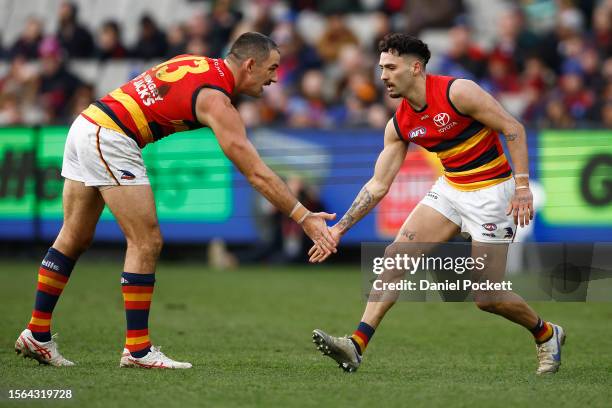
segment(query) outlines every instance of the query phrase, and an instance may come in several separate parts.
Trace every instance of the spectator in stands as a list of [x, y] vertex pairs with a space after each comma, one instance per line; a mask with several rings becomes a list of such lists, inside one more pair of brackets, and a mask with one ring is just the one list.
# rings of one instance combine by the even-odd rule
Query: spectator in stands
[[607, 82], [600, 93], [599, 97], [590, 113], [589, 118], [595, 123], [601, 122], [602, 126], [607, 128], [611, 128], [610, 115], [610, 105], [612, 105], [612, 82]]
[[332, 14], [327, 17], [326, 22], [326, 28], [317, 44], [317, 50], [322, 59], [327, 63], [332, 63], [336, 61], [342, 48], [347, 45], [358, 45], [359, 43], [358, 39], [356, 36], [345, 23], [342, 15], [336, 14]]
[[67, 70], [62, 57], [62, 51], [59, 44], [56, 39], [52, 37], [48, 37], [43, 40], [40, 47], [41, 67], [41, 73], [40, 82], [38, 90], [38, 99], [44, 111], [45, 117], [45, 123], [52, 124], [63, 123], [67, 123], [70, 117], [69, 101], [81, 84], [81, 82], [77, 77]]
[[57, 37], [60, 43], [62, 48], [69, 57], [83, 58], [92, 56], [94, 51], [94, 42], [92, 36], [88, 30], [79, 24], [77, 19], [78, 9], [75, 4], [66, 1], [61, 3], [59, 10], [59, 17]]
[[591, 42], [599, 51], [602, 57], [612, 55], [612, 1], [606, 0], [607, 1], [602, 1], [593, 14], [592, 20], [593, 32], [591, 36]]
[[127, 51], [121, 41], [121, 35], [120, 28], [117, 22], [113, 20], [109, 20], [104, 23], [99, 30], [97, 41], [97, 48], [96, 53], [99, 60], [104, 61], [111, 59], [122, 59], [127, 57]]
[[554, 86], [556, 78], [554, 74], [544, 63], [538, 56], [532, 55], [525, 60], [524, 67], [520, 80], [523, 91], [523, 97], [525, 100], [525, 109], [524, 107], [522, 118], [532, 123], [544, 114], [546, 102], [545, 97], [550, 88]]
[[190, 39], [187, 43], [185, 47], [185, 52], [189, 54], [202, 55], [210, 56], [209, 48], [207, 43], [203, 39], [196, 37]]
[[[269, 33], [279, 46], [282, 54], [278, 85], [268, 87], [260, 100], [238, 100], [237, 105], [251, 126], [288, 123], [303, 126], [355, 125], [380, 127], [393, 113], [397, 101], [386, 97], [378, 80], [376, 40], [392, 30], [412, 30], [417, 33], [421, 28], [453, 26], [448, 33], [448, 52], [433, 69], [451, 75], [474, 79], [499, 96], [505, 106], [528, 122], [563, 128], [586, 125], [587, 121], [607, 124], [612, 83], [612, 0], [579, 2], [568, 0], [519, 0], [494, 23], [498, 29], [489, 55], [471, 40], [468, 16], [453, 17], [463, 10], [462, 1], [436, 0], [382, 0], [327, 2], [316, 0], [255, 0], [251, 2], [215, 0], [210, 13], [195, 13], [186, 21], [170, 27], [166, 36], [149, 15], [141, 16], [139, 38], [134, 50], [127, 53], [120, 39], [120, 25], [116, 22], [105, 22], [96, 36], [97, 47], [93, 48], [91, 34], [77, 22], [77, 7], [68, 1], [61, 0], [57, 38], [64, 52], [57, 55], [53, 52], [41, 59], [44, 79], [38, 80], [35, 68], [38, 61], [31, 65], [25, 60], [37, 57], [43, 30], [42, 21], [32, 18], [28, 19], [17, 41], [5, 50], [5, 57], [11, 58], [10, 72], [0, 83], [0, 102], [5, 123], [19, 119], [27, 123], [40, 123], [40, 104], [44, 105], [50, 122], [58, 123], [70, 117], [73, 108], [91, 98], [90, 88], [74, 86], [77, 82], [61, 62], [61, 57], [74, 58], [94, 56], [102, 60], [131, 56], [145, 60], [167, 58], [186, 52], [211, 56], [223, 56], [229, 37], [246, 29]], [[347, 10], [369, 13], [363, 20], [372, 22], [360, 40], [345, 23]], [[34, 97], [39, 81], [43, 98], [39, 101]], [[296, 18], [296, 10], [310, 10]], [[61, 106], [73, 95], [72, 104]], [[314, 26], [304, 25], [304, 21], [312, 21]], [[527, 22], [539, 38], [529, 31]], [[117, 16], [118, 22], [123, 22], [124, 16]], [[88, 2], [78, 2], [85, 8]]]
[[503, 94], [515, 94], [521, 91], [521, 86], [517, 72], [514, 68], [514, 63], [507, 57], [499, 54], [488, 57], [487, 68], [487, 72], [485, 77], [482, 81], [482, 86], [495, 96], [499, 97]]
[[612, 129], [612, 101], [611, 101], [604, 103], [601, 108], [601, 112], [600, 114], [601, 118], [602, 126], [607, 129]]
[[292, 92], [287, 88], [279, 84], [272, 84], [271, 86], [267, 87], [262, 98], [256, 101], [261, 123], [268, 124], [276, 123], [286, 127], [287, 124], [287, 108], [289, 104], [289, 95], [294, 95], [296, 92]]
[[564, 56], [562, 53], [565, 49], [565, 45], [568, 40], [581, 36], [584, 28], [584, 18], [580, 11], [570, 5], [566, 5], [560, 1], [564, 6], [557, 16], [557, 22], [554, 30], [544, 35], [539, 43], [537, 52], [541, 56], [545, 63], [557, 73], [561, 73], [561, 67]]
[[207, 40], [209, 38], [211, 29], [211, 23], [209, 18], [206, 14], [202, 12], [193, 14], [189, 19], [186, 24], [186, 31], [185, 35], [187, 39], [198, 38], [203, 40]]
[[381, 11], [382, 12], [375, 12], [373, 15], [374, 19], [373, 26], [373, 40], [370, 44], [366, 44], [368, 47], [368, 51], [376, 52], [378, 49], [378, 45], [381, 40], [388, 34], [392, 31], [392, 22], [390, 17], [388, 14]]
[[384, 129], [391, 116], [392, 118], [392, 113], [389, 112], [383, 104], [377, 103], [369, 107], [367, 113], [367, 126], [374, 129]]
[[95, 100], [94, 87], [90, 84], [82, 83], [76, 90], [74, 95], [72, 97], [68, 117], [72, 120], [75, 118]]
[[561, 129], [570, 129], [575, 127], [576, 123], [569, 113], [566, 107], [562, 101], [554, 97], [547, 102], [545, 113], [545, 117], [540, 122], [540, 128]]
[[238, 110], [240, 114], [246, 128], [248, 129], [260, 126], [262, 123], [262, 117], [260, 111], [260, 105], [254, 100], [246, 100], [238, 105]]
[[463, 16], [457, 19], [455, 26], [449, 30], [449, 47], [447, 53], [442, 57], [439, 67], [439, 71], [451, 76], [476, 80], [482, 78], [486, 70], [487, 54], [471, 40], [471, 31], [467, 23], [467, 17]]
[[231, 0], [216, 0], [214, 3], [211, 15], [211, 26], [210, 35], [208, 39], [210, 51], [209, 52], [209, 56], [214, 57], [221, 57], [225, 48], [228, 43], [234, 27], [242, 20], [242, 14], [233, 8]]
[[466, 12], [462, 0], [411, 0], [406, 2], [405, 8], [407, 20], [407, 32], [416, 36], [425, 28], [448, 28], [452, 26], [456, 18]]
[[578, 123], [587, 119], [587, 115], [589, 111], [593, 106], [595, 101], [593, 92], [584, 86], [583, 73], [579, 65], [565, 66], [563, 74], [559, 79], [560, 88], [558, 94], [559, 98], [567, 109], [569, 115]]
[[[3, 124], [36, 123], [40, 122], [40, 110], [37, 109], [36, 99], [37, 88], [39, 79], [35, 65], [28, 63], [23, 55], [17, 55], [11, 62], [8, 72], [4, 78], [0, 79], [0, 101], [7, 100], [3, 107]], [[14, 122], [18, 120], [21, 122]]]
[[375, 86], [372, 82], [371, 77], [364, 70], [351, 72], [347, 79], [342, 95], [341, 99], [344, 103], [346, 110], [346, 116], [343, 125], [350, 126], [368, 126], [368, 119], [369, 107], [377, 100], [377, 91]]
[[253, 9], [253, 15], [250, 30], [253, 31], [259, 32], [268, 36], [271, 34], [275, 27], [275, 22], [273, 18], [272, 11], [272, 3], [267, 0], [262, 0], [264, 1], [251, 2]]
[[184, 26], [180, 24], [175, 24], [168, 29], [166, 34], [168, 47], [166, 54], [166, 58], [171, 58], [177, 55], [185, 53], [186, 47], [186, 34]]
[[14, 58], [17, 56], [22, 56], [28, 59], [34, 59], [38, 57], [38, 49], [43, 37], [43, 26], [41, 20], [35, 17], [30, 17], [27, 21], [24, 29], [17, 40], [10, 49], [9, 54], [9, 58]]
[[299, 80], [303, 75], [305, 71], [312, 69], [320, 69], [322, 64], [318, 54], [314, 48], [304, 42], [302, 38], [296, 30], [294, 25], [288, 20], [283, 20], [274, 29], [271, 35], [274, 40], [278, 45], [282, 56], [278, 71], [279, 83], [290, 91], [294, 91], [299, 89]]
[[577, 58], [578, 63], [580, 64], [586, 86], [591, 89], [600, 89], [604, 85], [601, 73], [601, 63], [599, 55], [596, 49], [587, 46], [586, 48], [582, 49]]
[[0, 95], [0, 126], [7, 126], [18, 125], [24, 123], [25, 121], [23, 117], [21, 107], [17, 96], [13, 94], [8, 94], [6, 95]]
[[133, 57], [147, 60], [161, 58], [166, 55], [168, 46], [166, 40], [166, 35], [158, 26], [154, 19], [150, 16], [145, 14], [141, 18], [139, 24], [139, 33], [137, 41], [131, 53]]
[[319, 70], [309, 70], [304, 75], [301, 81], [301, 94], [290, 97], [287, 109], [287, 119], [290, 126], [297, 127], [323, 127], [330, 124], [327, 114], [327, 104], [324, 99], [322, 91], [325, 79], [323, 73]]
[[526, 28], [525, 21], [522, 11], [518, 8], [510, 8], [501, 14], [497, 22], [497, 38], [493, 48], [490, 53], [491, 57], [496, 58], [498, 63], [503, 62], [509, 65], [504, 69], [512, 74], [518, 74], [518, 71], [523, 69], [524, 63], [528, 55], [532, 55], [537, 46], [538, 40], [537, 36]]

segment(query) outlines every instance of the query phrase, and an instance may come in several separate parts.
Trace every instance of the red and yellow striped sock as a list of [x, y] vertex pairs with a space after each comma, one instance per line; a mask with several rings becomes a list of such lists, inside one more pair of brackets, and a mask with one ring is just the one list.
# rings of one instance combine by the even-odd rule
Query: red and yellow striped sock
[[33, 336], [37, 341], [46, 342], [51, 340], [50, 326], [53, 311], [62, 292], [69, 279], [71, 273], [75, 262], [54, 248], [50, 248], [47, 253], [39, 269], [36, 297], [34, 308], [27, 328], [31, 331]]
[[364, 353], [371, 338], [375, 332], [375, 328], [371, 327], [371, 326], [364, 322], [360, 322], [358, 327], [351, 337], [351, 339], [357, 350], [360, 355]]
[[553, 328], [551, 324], [545, 321], [538, 317], [538, 322], [534, 328], [531, 331], [537, 344], [541, 344], [546, 342], [552, 338], [553, 334]]
[[126, 314], [127, 327], [125, 347], [129, 350], [132, 356], [138, 358], [143, 357], [150, 351], [151, 343], [149, 338], [148, 325], [148, 317], [154, 288], [155, 278], [155, 274], [138, 274], [123, 272], [122, 277], [122, 290]]

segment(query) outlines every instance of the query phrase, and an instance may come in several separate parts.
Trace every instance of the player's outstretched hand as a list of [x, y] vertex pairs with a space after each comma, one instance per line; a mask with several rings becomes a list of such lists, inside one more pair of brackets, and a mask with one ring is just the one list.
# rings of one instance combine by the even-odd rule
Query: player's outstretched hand
[[522, 188], [514, 190], [516, 191], [510, 202], [505, 215], [513, 214], [515, 225], [520, 225], [521, 228], [529, 224], [531, 219], [532, 221], [534, 216], [533, 199], [533, 195], [529, 188]]
[[330, 233], [325, 220], [333, 220], [336, 218], [336, 214], [331, 214], [323, 212], [319, 212], [317, 213], [312, 213], [308, 215], [301, 225], [306, 234], [314, 243], [314, 247], [319, 248], [320, 251], [328, 256], [333, 253], [337, 252], [336, 247], [337, 244]]
[[[332, 253], [326, 253], [320, 248], [316, 245], [313, 245], [308, 253], [309, 257], [310, 255], [309, 262], [314, 263], [320, 263], [327, 259]], [[341, 234], [338, 229], [334, 227], [329, 228], [329, 232], [333, 239], [336, 245], [340, 242]]]

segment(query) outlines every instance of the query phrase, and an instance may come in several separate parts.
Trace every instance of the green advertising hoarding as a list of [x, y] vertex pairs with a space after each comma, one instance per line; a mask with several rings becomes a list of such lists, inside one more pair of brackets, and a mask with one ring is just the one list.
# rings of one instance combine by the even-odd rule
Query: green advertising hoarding
[[[184, 221], [203, 222], [222, 222], [228, 219], [232, 212], [231, 164], [219, 147], [211, 129], [206, 128], [173, 135], [145, 148], [143, 154], [156, 199], [159, 221], [180, 222]], [[0, 128], [0, 217], [4, 219], [30, 219], [36, 216], [49, 220], [62, 219], [62, 205], [61, 196], [63, 181], [60, 175], [64, 145], [68, 127], [47, 127], [38, 129], [22, 128]], [[101, 219], [112, 219], [110, 211], [106, 208]]]
[[543, 186], [546, 195], [544, 207], [541, 214], [547, 223], [563, 226], [612, 226], [612, 131], [575, 130], [561, 131], [546, 130], [540, 133], [538, 139], [538, 151], [539, 179]]
[[27, 219], [31, 218], [35, 210], [37, 203], [35, 195], [35, 180], [32, 173], [34, 158], [35, 134], [34, 130], [27, 128], [6, 128], [0, 130], [0, 215], [5, 218], [14, 218]]

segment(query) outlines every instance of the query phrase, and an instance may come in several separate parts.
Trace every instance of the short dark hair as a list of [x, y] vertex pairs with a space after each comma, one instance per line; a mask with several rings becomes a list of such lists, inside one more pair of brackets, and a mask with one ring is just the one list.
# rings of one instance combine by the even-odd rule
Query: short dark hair
[[380, 53], [394, 51], [401, 55], [414, 55], [420, 58], [425, 66], [431, 57], [431, 54], [428, 47], [422, 40], [410, 35], [399, 33], [391, 33], [393, 34], [388, 34], [380, 41], [378, 47]]
[[259, 62], [268, 58], [272, 50], [279, 50], [278, 46], [272, 39], [265, 35], [257, 32], [248, 32], [239, 36], [234, 43], [233, 43], [229, 52], [229, 56], [236, 58], [239, 61], [243, 61], [249, 58], [252, 58]]

